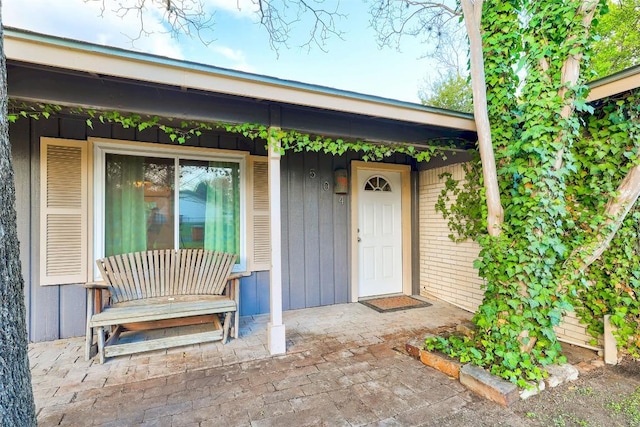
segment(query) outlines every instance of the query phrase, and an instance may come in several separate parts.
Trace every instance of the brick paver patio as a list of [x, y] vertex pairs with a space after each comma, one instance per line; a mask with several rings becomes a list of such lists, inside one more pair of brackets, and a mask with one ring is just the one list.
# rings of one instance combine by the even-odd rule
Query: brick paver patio
[[388, 313], [379, 313], [360, 304], [345, 304], [284, 312], [287, 335], [287, 355], [271, 357], [265, 347], [267, 315], [241, 318], [240, 338], [225, 345], [213, 343], [110, 359], [102, 366], [95, 360], [85, 362], [83, 354], [83, 338], [74, 338], [30, 345], [30, 356], [39, 425], [180, 426], [210, 426], [399, 425], [429, 425], [479, 401], [456, 381], [423, 365], [400, 351], [408, 340], [420, 336], [443, 325], [454, 324], [470, 318], [470, 314], [445, 303], [434, 301], [431, 307]]

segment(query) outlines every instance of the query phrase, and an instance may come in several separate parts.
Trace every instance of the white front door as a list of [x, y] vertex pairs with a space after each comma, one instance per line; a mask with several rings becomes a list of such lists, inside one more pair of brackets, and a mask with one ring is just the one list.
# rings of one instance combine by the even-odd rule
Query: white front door
[[402, 256], [402, 211], [401, 176], [400, 172], [376, 172], [369, 170], [358, 170], [358, 230], [359, 276], [359, 297], [396, 293], [401, 293], [403, 289]]

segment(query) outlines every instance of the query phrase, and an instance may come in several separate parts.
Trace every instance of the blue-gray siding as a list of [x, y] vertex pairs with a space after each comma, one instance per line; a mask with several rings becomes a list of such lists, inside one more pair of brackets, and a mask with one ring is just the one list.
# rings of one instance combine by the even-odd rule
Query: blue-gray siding
[[[117, 78], [19, 63], [9, 60], [7, 66], [9, 95], [14, 99], [36, 100], [64, 105], [95, 105], [106, 111], [129, 111], [164, 117], [187, 117], [196, 120], [259, 124], [348, 139], [381, 140], [399, 143], [425, 143], [432, 139], [450, 138], [464, 148], [475, 139], [475, 133], [436, 126], [294, 105], [261, 99], [182, 89], [178, 87], [135, 82]], [[287, 153], [282, 159], [281, 179], [282, 201], [283, 308], [292, 309], [349, 301], [350, 281], [349, 247], [350, 195], [334, 195], [333, 190], [333, 171], [338, 168], [349, 168], [350, 161], [359, 158], [352, 154], [340, 157], [314, 153]], [[85, 301], [83, 288], [71, 285], [42, 287], [38, 284], [39, 240], [40, 136], [85, 140], [89, 136], [157, 143], [171, 143], [166, 134], [150, 128], [141, 132], [95, 121], [92, 129], [87, 127], [83, 118], [67, 116], [45, 120], [20, 120], [9, 127], [16, 178], [18, 225], [27, 305], [30, 340], [39, 341], [84, 334]], [[269, 312], [269, 272], [259, 272], [242, 280], [240, 313], [244, 315]], [[266, 155], [263, 145], [233, 135], [210, 133], [187, 141], [189, 145], [248, 151], [257, 155]], [[410, 162], [406, 157], [397, 155], [386, 160], [397, 164]], [[418, 242], [414, 239], [414, 261], [418, 253]], [[324, 189], [324, 182], [329, 182], [329, 190]], [[417, 208], [414, 195], [414, 213]], [[312, 179], [311, 168], [316, 172]]]
[[[84, 119], [66, 117], [44, 120], [19, 120], [10, 126], [10, 136], [16, 181], [16, 201], [18, 232], [20, 243], [22, 270], [25, 283], [25, 300], [30, 341], [43, 341], [80, 335], [84, 334], [86, 311], [85, 290], [78, 285], [39, 286], [39, 251], [40, 227], [39, 223], [40, 165], [40, 137], [52, 137], [83, 140], [91, 136], [136, 141], [170, 143], [169, 138], [164, 133], [153, 130], [138, 131], [108, 124], [94, 123], [92, 129], [86, 126]], [[269, 311], [268, 272], [258, 272], [243, 280], [243, 314], [265, 313]], [[258, 155], [265, 155], [264, 145], [224, 134], [210, 133], [190, 140], [187, 145], [250, 151]]]
[[[351, 160], [357, 158], [353, 155], [336, 157], [327, 154], [289, 152], [281, 160], [283, 284], [283, 306], [285, 310], [348, 302], [350, 295], [350, 275], [348, 250], [350, 194], [336, 195], [333, 188], [334, 170], [348, 168]], [[169, 143], [168, 137], [163, 133], [150, 129], [140, 132], [134, 129], [96, 122], [90, 129], [81, 118], [65, 117], [47, 120], [20, 120], [10, 126], [10, 132], [16, 178], [18, 224], [28, 317], [29, 336], [33, 342], [83, 335], [85, 319], [85, 294], [83, 288], [75, 285], [39, 286], [39, 240], [40, 140], [42, 136], [84, 140], [89, 136], [157, 143]], [[269, 271], [255, 273], [241, 281], [241, 315], [269, 313]], [[265, 155], [264, 145], [226, 134], [210, 133], [188, 141], [188, 145], [217, 148], [246, 150], [258, 155]], [[391, 160], [398, 162], [406, 161], [404, 157], [399, 156]]]
[[348, 167], [348, 160], [346, 156], [336, 157], [315, 153], [287, 153], [281, 159], [282, 185], [281, 192], [283, 268], [283, 306], [285, 310], [348, 302], [349, 298], [348, 235], [348, 225], [350, 201], [349, 195], [335, 195], [333, 189], [333, 175], [335, 169]]

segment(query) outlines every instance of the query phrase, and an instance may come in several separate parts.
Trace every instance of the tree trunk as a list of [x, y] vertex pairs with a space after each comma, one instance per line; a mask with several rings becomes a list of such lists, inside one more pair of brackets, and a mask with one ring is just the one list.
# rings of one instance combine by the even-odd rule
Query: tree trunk
[[[565, 95], [568, 87], [572, 87], [577, 84], [580, 74], [580, 68], [583, 57], [583, 51], [579, 50], [577, 54], [572, 54], [565, 60], [561, 70], [561, 79], [562, 87], [559, 92], [560, 99], [565, 99]], [[584, 0], [577, 12], [582, 18], [583, 25], [587, 34], [588, 34], [598, 4], [598, 0]], [[563, 119], [568, 119], [574, 112], [573, 97], [570, 99], [566, 99], [565, 104], [561, 111], [560, 116]], [[557, 171], [562, 167], [565, 148], [564, 147], [557, 151], [554, 169]], [[559, 142], [562, 138], [562, 133], [555, 139]], [[546, 67], [543, 64], [543, 69]]]
[[3, 41], [3, 31], [0, 24], [0, 242], [0, 316], [0, 426], [36, 426], [36, 419], [28, 357], [28, 343], [26, 327], [26, 313], [24, 301], [24, 284], [20, 265], [15, 205], [15, 188], [8, 129], [8, 102], [6, 66]]
[[461, 0], [464, 20], [470, 43], [470, 66], [474, 111], [474, 117], [476, 124], [479, 150], [481, 159], [488, 212], [487, 222], [488, 232], [491, 236], [499, 236], [504, 218], [504, 212], [501, 203], [497, 176], [496, 165], [487, 106], [487, 101], [481, 29], [481, 23], [483, 0]]

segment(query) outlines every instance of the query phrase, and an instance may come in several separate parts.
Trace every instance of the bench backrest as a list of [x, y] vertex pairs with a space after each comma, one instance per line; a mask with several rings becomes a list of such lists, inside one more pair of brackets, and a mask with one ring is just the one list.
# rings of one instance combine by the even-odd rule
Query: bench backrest
[[184, 295], [222, 295], [227, 279], [231, 272], [236, 260], [236, 254], [209, 251], [200, 249], [181, 249], [179, 250], [157, 250], [116, 255], [100, 259], [96, 261], [99, 270], [103, 278], [109, 287], [113, 303], [156, 297]]

